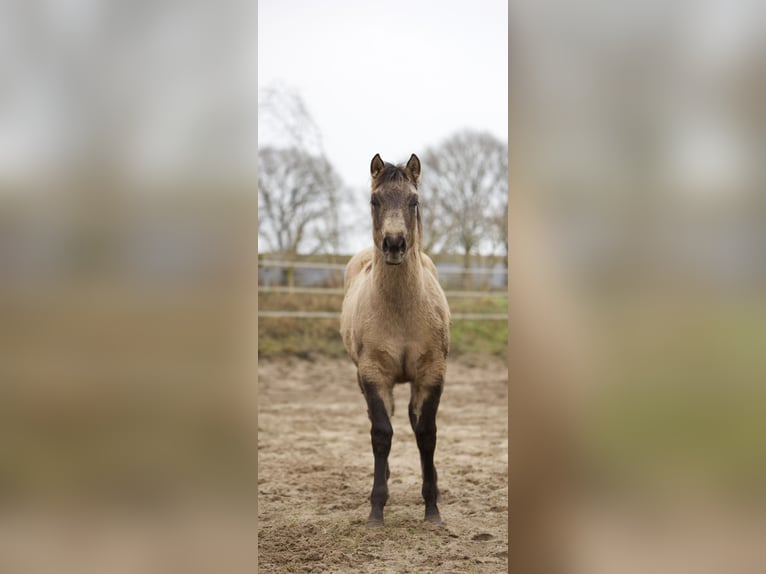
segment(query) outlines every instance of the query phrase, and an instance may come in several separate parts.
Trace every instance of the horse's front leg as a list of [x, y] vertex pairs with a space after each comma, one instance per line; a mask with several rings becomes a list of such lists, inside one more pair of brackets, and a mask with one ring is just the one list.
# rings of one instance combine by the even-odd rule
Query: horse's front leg
[[374, 458], [374, 477], [372, 490], [370, 498], [371, 504], [371, 509], [367, 524], [368, 527], [378, 527], [383, 525], [383, 510], [388, 498], [388, 492], [387, 481], [389, 473], [388, 468], [388, 458], [391, 446], [393, 431], [390, 419], [393, 408], [393, 396], [391, 386], [378, 384], [362, 379], [360, 383], [368, 406], [368, 413], [371, 423], [371, 441]]
[[425, 504], [425, 520], [434, 524], [441, 524], [442, 522], [437, 505], [437, 501], [439, 494], [437, 482], [437, 473], [434, 463], [434, 455], [437, 435], [436, 416], [443, 387], [443, 375], [431, 382], [417, 381], [412, 384], [411, 400], [409, 406], [409, 417], [416, 439], [420, 454], [423, 481], [422, 486], [422, 494]]

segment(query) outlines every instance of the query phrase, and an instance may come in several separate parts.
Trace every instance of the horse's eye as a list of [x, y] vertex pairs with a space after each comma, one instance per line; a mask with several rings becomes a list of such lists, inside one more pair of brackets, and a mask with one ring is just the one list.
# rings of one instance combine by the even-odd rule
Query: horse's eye
[[410, 206], [413, 207], [418, 207], [419, 205], [419, 200], [417, 199], [415, 199], [410, 201]]
[[373, 207], [379, 207], [380, 203], [378, 199], [376, 197], [372, 197], [374, 198], [371, 198], [370, 203]]

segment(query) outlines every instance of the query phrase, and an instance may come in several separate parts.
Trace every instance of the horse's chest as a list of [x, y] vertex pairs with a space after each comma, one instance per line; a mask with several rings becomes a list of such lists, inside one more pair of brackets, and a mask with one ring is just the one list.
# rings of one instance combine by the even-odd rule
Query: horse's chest
[[375, 329], [369, 330], [363, 341], [364, 359], [383, 371], [388, 379], [392, 379], [396, 382], [405, 382], [415, 380], [425, 361], [434, 354], [433, 349], [438, 346], [429, 329], [413, 317], [396, 317], [389, 315], [384, 323], [379, 323]]
[[395, 382], [403, 382], [415, 380], [417, 374], [418, 366], [423, 356], [423, 352], [418, 344], [402, 340], [388, 339], [386, 343], [373, 350], [366, 357], [386, 374], [386, 378], [391, 379]]

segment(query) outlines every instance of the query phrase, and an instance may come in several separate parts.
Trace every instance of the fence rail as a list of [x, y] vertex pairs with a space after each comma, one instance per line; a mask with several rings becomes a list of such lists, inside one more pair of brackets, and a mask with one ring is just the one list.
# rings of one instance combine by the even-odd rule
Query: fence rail
[[[340, 312], [310, 311], [295, 311], [263, 310], [258, 312], [258, 318], [290, 318], [331, 319], [340, 319]], [[507, 314], [497, 313], [455, 313], [451, 315], [453, 320], [507, 320]]]
[[337, 263], [321, 262], [292, 261], [276, 260], [259, 260], [258, 266], [261, 268], [299, 268], [322, 269], [345, 270], [346, 264]]
[[[337, 263], [319, 262], [294, 261], [274, 260], [259, 260], [259, 268], [291, 268], [300, 269], [304, 268], [317, 269], [345, 270], [346, 264]], [[481, 275], [492, 275], [508, 272], [504, 267], [492, 268], [439, 268], [439, 274], [461, 274], [465, 273]]]
[[[321, 269], [343, 271], [347, 265], [342, 263], [273, 260], [259, 260], [259, 268]], [[257, 313], [259, 318], [333, 319], [339, 319], [341, 313], [333, 311], [297, 311], [275, 310], [261, 310]], [[303, 294], [342, 295], [344, 289], [335, 287], [259, 286], [258, 293]], [[445, 293], [448, 298], [470, 298], [507, 297], [507, 292], [496, 290], [453, 290]], [[467, 268], [440, 268], [439, 273], [444, 275], [451, 274], [494, 275], [508, 272], [505, 268]], [[507, 314], [501, 313], [453, 313], [452, 320], [507, 320]]]
[[[343, 288], [305, 287], [267, 286], [262, 286], [257, 290], [261, 293], [294, 294], [343, 295]], [[507, 292], [495, 290], [486, 290], [484, 291], [446, 291], [445, 293], [448, 298], [473, 298], [496, 297], [507, 297]]]

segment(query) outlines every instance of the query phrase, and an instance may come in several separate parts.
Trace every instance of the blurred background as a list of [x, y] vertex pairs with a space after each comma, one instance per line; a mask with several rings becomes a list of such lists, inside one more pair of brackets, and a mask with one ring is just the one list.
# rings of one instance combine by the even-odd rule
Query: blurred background
[[538, 560], [554, 571], [611, 572], [761, 572], [766, 564], [758, 533], [763, 531], [766, 488], [764, 406], [766, 374], [766, 234], [764, 151], [766, 78], [763, 6], [754, 2], [550, 2], [512, 2], [509, 16], [511, 207], [510, 216], [511, 436], [517, 436], [517, 448], [510, 447], [512, 505], [522, 510], [511, 518], [522, 571], [544, 571]]
[[255, 564], [255, 317], [257, 93], [257, 5], [238, 1], [74, 2], [0, 2], [0, 502], [0, 569], [4, 572], [208, 572]]

